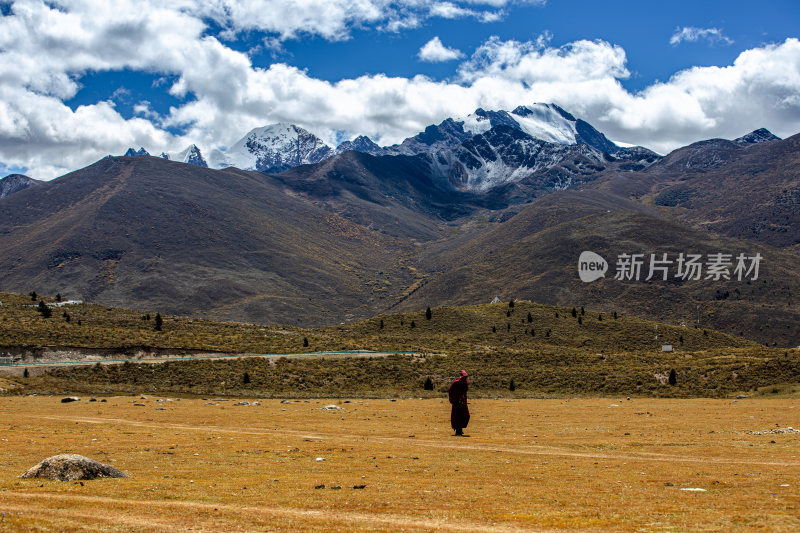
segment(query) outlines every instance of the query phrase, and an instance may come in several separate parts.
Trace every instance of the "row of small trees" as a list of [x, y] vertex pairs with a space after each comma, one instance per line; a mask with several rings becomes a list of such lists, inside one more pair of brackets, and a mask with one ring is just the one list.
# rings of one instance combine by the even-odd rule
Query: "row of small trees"
[[[37, 310], [43, 318], [50, 318], [52, 315], [52, 310], [43, 300], [39, 300]], [[154, 331], [162, 331], [163, 325], [163, 319], [159, 313], [157, 313], [154, 320]], [[66, 322], [71, 322], [71, 317], [67, 311], [63, 311], [62, 316]], [[34, 302], [38, 297], [37, 292], [33, 291], [28, 294]], [[143, 320], [150, 321], [150, 314], [142, 315]], [[61, 303], [62, 297], [60, 293], [56, 295], [56, 301]], [[81, 325], [81, 321], [78, 319], [78, 325]]]

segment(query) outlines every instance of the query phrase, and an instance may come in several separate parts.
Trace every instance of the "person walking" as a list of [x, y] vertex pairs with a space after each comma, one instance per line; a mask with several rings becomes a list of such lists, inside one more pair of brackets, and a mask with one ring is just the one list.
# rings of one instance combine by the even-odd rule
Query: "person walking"
[[467, 401], [468, 379], [468, 373], [464, 370], [460, 370], [460, 376], [453, 381], [448, 390], [449, 401], [452, 405], [451, 412], [451, 427], [455, 430], [455, 436], [463, 436], [463, 429], [467, 427], [470, 417]]

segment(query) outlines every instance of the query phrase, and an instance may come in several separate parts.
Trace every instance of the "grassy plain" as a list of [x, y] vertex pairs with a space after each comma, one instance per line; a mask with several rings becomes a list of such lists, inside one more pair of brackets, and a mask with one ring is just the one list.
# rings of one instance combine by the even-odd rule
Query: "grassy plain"
[[[443, 399], [367, 400], [336, 401], [344, 410], [321, 410], [331, 400], [260, 400], [260, 405], [235, 406], [232, 399], [108, 397], [106, 402], [61, 404], [58, 397], [0, 397], [0, 510], [5, 514], [0, 529], [11, 531], [398, 531], [472, 531], [565, 530], [609, 531], [744, 530], [796, 531], [800, 526], [800, 442], [795, 434], [761, 432], [800, 425], [800, 413], [792, 399], [701, 400], [649, 399], [472, 400], [472, 420], [465, 439], [451, 436], [448, 405]], [[25, 470], [46, 457], [64, 452], [79, 453], [123, 469], [131, 477], [71, 483], [18, 479]]]
[[[0, 294], [0, 348], [35, 351], [45, 347], [91, 353], [95, 359], [134, 359], [134, 363], [61, 368], [40, 375], [44, 366], [31, 366], [30, 379], [22, 380], [23, 367], [7, 370], [18, 392], [104, 394], [200, 394], [287, 397], [329, 397], [338, 396], [385, 397], [442, 393], [461, 367], [474, 375], [473, 393], [485, 397], [508, 395], [512, 379], [515, 385], [514, 397], [626, 395], [682, 397], [731, 397], [763, 386], [800, 383], [800, 350], [763, 347], [752, 341], [707, 329], [651, 322], [634, 317], [588, 309], [546, 306], [525, 302], [434, 308], [429, 319], [424, 311], [379, 316], [369, 320], [316, 329], [220, 322], [165, 315], [162, 331], [154, 331], [154, 314], [86, 303], [56, 308], [50, 318], [42, 318], [28, 295]], [[316, 352], [358, 349], [409, 352], [416, 355], [373, 358], [257, 358], [165, 362], [161, 364], [134, 364], [136, 351], [158, 350], [162, 354], [202, 351], [231, 354]], [[430, 377], [435, 390], [423, 393], [423, 382]], [[661, 353], [662, 342], [674, 345], [672, 353]], [[674, 386], [666, 383], [672, 369], [678, 374]]]

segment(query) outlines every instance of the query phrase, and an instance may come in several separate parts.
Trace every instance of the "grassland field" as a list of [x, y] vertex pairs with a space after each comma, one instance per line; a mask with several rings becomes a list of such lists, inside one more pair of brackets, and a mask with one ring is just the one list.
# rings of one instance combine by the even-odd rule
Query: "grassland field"
[[[468, 438], [453, 437], [449, 425], [449, 406], [443, 398], [387, 400], [352, 399], [334, 401], [342, 410], [322, 410], [331, 400], [313, 399], [286, 401], [261, 399], [258, 405], [237, 406], [231, 398], [192, 398], [116, 396], [61, 405], [57, 396], [0, 397], [0, 509], [4, 514], [0, 529], [7, 531], [478, 531], [492, 532], [580, 530], [587, 531], [796, 531], [800, 526], [800, 440], [784, 428], [800, 425], [800, 414], [793, 399], [756, 398], [741, 400], [615, 398], [611, 399], [472, 400]], [[72, 482], [18, 478], [25, 470], [47, 456], [68, 452], [89, 456], [125, 471], [130, 478]]]
[[[487, 531], [794, 531], [800, 528], [800, 449], [799, 428], [800, 351], [765, 347], [749, 340], [698, 327], [653, 322], [580, 308], [554, 308], [526, 302], [446, 308], [376, 317], [370, 320], [317, 329], [225, 323], [165, 315], [161, 332], [153, 328], [154, 313], [83, 304], [54, 308], [51, 318], [42, 317], [29, 296], [0, 294], [0, 349], [18, 362], [0, 375], [0, 531]], [[71, 482], [20, 479], [21, 474], [43, 459], [61, 453], [78, 453], [122, 469], [130, 478]], [[464, 438], [451, 436], [446, 388], [461, 367], [470, 371], [471, 421]], [[48, 350], [130, 360], [119, 363], [56, 367], [44, 371], [31, 365]], [[203, 351], [230, 356], [266, 353], [278, 355], [143, 363], [136, 360], [142, 353], [187, 355]], [[332, 352], [343, 350], [381, 350], [381, 357], [291, 355], [298, 352]], [[80, 395], [80, 402], [60, 403], [64, 394]], [[674, 352], [660, 352], [661, 343], [672, 343]], [[343, 409], [322, 410], [331, 403]]]

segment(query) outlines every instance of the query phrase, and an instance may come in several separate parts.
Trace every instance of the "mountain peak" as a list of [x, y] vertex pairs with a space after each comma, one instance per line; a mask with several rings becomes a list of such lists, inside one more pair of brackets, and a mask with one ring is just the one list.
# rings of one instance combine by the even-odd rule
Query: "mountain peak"
[[318, 137], [301, 127], [288, 123], [277, 123], [253, 129], [223, 153], [216, 151], [211, 157], [216, 168], [231, 166], [246, 170], [255, 170], [268, 173], [278, 173], [298, 165], [315, 163], [334, 155], [334, 151]]
[[43, 182], [34, 179], [22, 174], [10, 174], [1, 179], [0, 180], [0, 199], [33, 186], [39, 185]]
[[134, 150], [133, 148], [129, 148], [125, 153], [124, 156], [128, 157], [141, 156], [149, 156], [150, 154], [142, 147], [140, 147], [138, 151]]
[[162, 158], [175, 161], [202, 167], [209, 167], [205, 159], [204, 159], [200, 150], [195, 144], [191, 144], [185, 149], [179, 152], [167, 153], [163, 152], [161, 155]]
[[770, 132], [770, 131], [765, 128], [760, 128], [734, 140], [733, 142], [739, 145], [746, 145], [755, 144], [777, 140], [781, 139]]
[[344, 141], [336, 148], [335, 153], [339, 154], [347, 151], [352, 150], [373, 155], [377, 155], [382, 151], [381, 147], [371, 140], [369, 137], [361, 135], [350, 141]]

